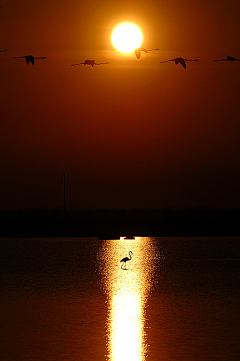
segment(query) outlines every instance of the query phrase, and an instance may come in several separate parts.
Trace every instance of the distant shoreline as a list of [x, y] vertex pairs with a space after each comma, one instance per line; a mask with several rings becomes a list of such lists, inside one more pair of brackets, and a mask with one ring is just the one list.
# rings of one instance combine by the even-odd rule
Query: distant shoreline
[[183, 237], [236, 237], [240, 236], [240, 209], [230, 210], [206, 210], [197, 208], [184, 210], [171, 209], [152, 210], [142, 209], [111, 209], [89, 210], [69, 211], [63, 212], [55, 210], [11, 211], [0, 211], [1, 228], [0, 231], [0, 238], [24, 238], [79, 237], [112, 237], [128, 236]]

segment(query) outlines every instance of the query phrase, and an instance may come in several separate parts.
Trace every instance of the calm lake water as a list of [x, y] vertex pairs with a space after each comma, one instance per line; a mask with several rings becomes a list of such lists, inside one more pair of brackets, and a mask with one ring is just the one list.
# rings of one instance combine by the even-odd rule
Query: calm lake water
[[[92, 238], [78, 239], [0, 239], [0, 308], [1, 316], [0, 339], [0, 361], [101, 361], [105, 360], [118, 361], [177, 361], [215, 361], [240, 361], [240, 238], [137, 238], [133, 240], [100, 240]], [[132, 260], [127, 263], [126, 270], [121, 269], [120, 260], [128, 255], [130, 249], [133, 253]]]

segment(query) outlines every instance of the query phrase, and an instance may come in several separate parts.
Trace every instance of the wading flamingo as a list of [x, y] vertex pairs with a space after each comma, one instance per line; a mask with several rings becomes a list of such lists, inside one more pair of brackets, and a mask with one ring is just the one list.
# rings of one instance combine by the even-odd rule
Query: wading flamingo
[[120, 262], [122, 262], [121, 269], [126, 270], [126, 262], [131, 260], [132, 258], [133, 252], [132, 251], [128, 251], [130, 252], [128, 253], [130, 257], [131, 258], [127, 257], [123, 258]]
[[85, 66], [86, 65], [91, 65], [93, 67], [95, 65], [110, 64], [109, 62], [99, 63], [95, 63], [95, 60], [86, 60], [82, 63], [73, 64], [70, 66], [74, 66], [82, 64]]
[[12, 58], [25, 58], [27, 65], [28, 65], [30, 61], [33, 66], [34, 64], [34, 60], [37, 59], [47, 59], [47, 57], [35, 57], [31, 55], [26, 55], [28, 56], [24, 56], [16, 57], [16, 56]]
[[179, 57], [180, 58], [175, 58], [173, 59], [160, 62], [160, 63], [164, 63], [172, 61], [174, 61], [176, 65], [179, 63], [184, 67], [185, 70], [186, 68], [186, 63], [184, 62], [189, 61], [199, 61], [197, 60], [192, 60], [186, 59]]

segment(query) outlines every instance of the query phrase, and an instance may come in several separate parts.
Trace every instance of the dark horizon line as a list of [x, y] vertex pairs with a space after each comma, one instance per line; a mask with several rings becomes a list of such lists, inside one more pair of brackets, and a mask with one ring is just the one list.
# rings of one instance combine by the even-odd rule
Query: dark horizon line
[[169, 208], [155, 210], [139, 209], [102, 209], [75, 211], [43, 211], [39, 210], [31, 211], [0, 211], [0, 218], [2, 225], [0, 232], [0, 238], [40, 238], [63, 237], [108, 237], [113, 235], [120, 236], [159, 237], [199, 237], [224, 237], [239, 237], [240, 208], [228, 210], [215, 210], [199, 208], [191, 208], [183, 210]]
[[[222, 211], [229, 210], [240, 210], [240, 204], [239, 207], [215, 207], [205, 206], [195, 205], [197, 206], [181, 207], [176, 207], [172, 206], [164, 207], [151, 207], [147, 206], [143, 207], [116, 207], [82, 207], [84, 208], [78, 207], [80, 208], [74, 207], [70, 207], [65, 211], [71, 212], [94, 211], [105, 210], [103, 211], [114, 210], [125, 210], [129, 211], [136, 210], [153, 211], [172, 210], [184, 211], [187, 210], [224, 210]], [[32, 212], [36, 211], [43, 212], [48, 212], [55, 211], [60, 212], [64, 210], [60, 208], [62, 207], [59, 207], [55, 208], [25, 208], [13, 209], [15, 208], [9, 209], [0, 209], [0, 212]]]

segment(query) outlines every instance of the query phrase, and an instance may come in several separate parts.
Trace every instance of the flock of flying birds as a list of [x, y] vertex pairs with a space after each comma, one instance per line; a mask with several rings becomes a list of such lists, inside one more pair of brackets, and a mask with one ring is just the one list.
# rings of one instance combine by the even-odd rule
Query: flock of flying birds
[[[177, 64], [181, 64], [185, 70], [186, 68], [186, 62], [189, 61], [199, 61], [196, 59], [185, 59], [181, 57], [177, 57], [179, 58], [170, 59], [163, 61], [159, 63], [164, 63], [173, 61], [177, 66]], [[15, 56], [12, 58], [25, 58], [27, 65], [30, 63], [34, 66], [35, 59], [47, 59], [47, 57], [46, 56], [42, 57], [35, 57], [32, 55], [27, 55], [23, 56]], [[90, 60], [88, 59], [83, 62], [73, 64], [70, 66], [74, 66], [83, 64], [84, 66], [87, 65], [93, 66], [96, 65], [110, 64], [109, 62], [97, 63], [96, 64], [95, 60]], [[141, 58], [141, 53], [143, 52], [147, 53], [150, 51], [159, 50], [161, 49], [146, 49], [142, 47], [138, 48], [133, 50], [138, 60], [139, 59]], [[213, 60], [213, 62], [222, 61], [240, 61], [240, 59], [227, 55], [227, 57], [222, 59]], [[6, 52], [9, 50], [0, 50], [0, 52]]]
[[[173, 61], [177, 66], [177, 64], [181, 64], [185, 70], [186, 68], [186, 62], [189, 61], [199, 61], [195, 59], [194, 60], [190, 59], [185, 59], [181, 57], [177, 57], [179, 58], [170, 59], [163, 61], [159, 63], [164, 63]], [[35, 59], [47, 59], [47, 57], [46, 56], [42, 57], [35, 57], [32, 55], [26, 55], [24, 56], [15, 56], [12, 58], [24, 58], [26, 62], [27, 66], [30, 62], [33, 66], [34, 65]], [[159, 50], [161, 50], [157, 48], [155, 49], [148, 49], [141, 47], [140, 47], [136, 49], [133, 49], [137, 59], [140, 59], [141, 57], [142, 52], [148, 53], [150, 51]], [[83, 62], [82, 62], [70, 65], [73, 66], [84, 64], [82, 65], [89, 65], [93, 67], [95, 65], [111, 64], [108, 62], [101, 63], [97, 63], [93, 60], [88, 59]], [[227, 57], [222, 59], [213, 60], [214, 62], [221, 61], [240, 61], [240, 59], [227, 55]], [[8, 52], [9, 50], [4, 49], [6, 50], [0, 50], [0, 52]], [[2, 5], [0, 5], [0, 8], [2, 8]]]

